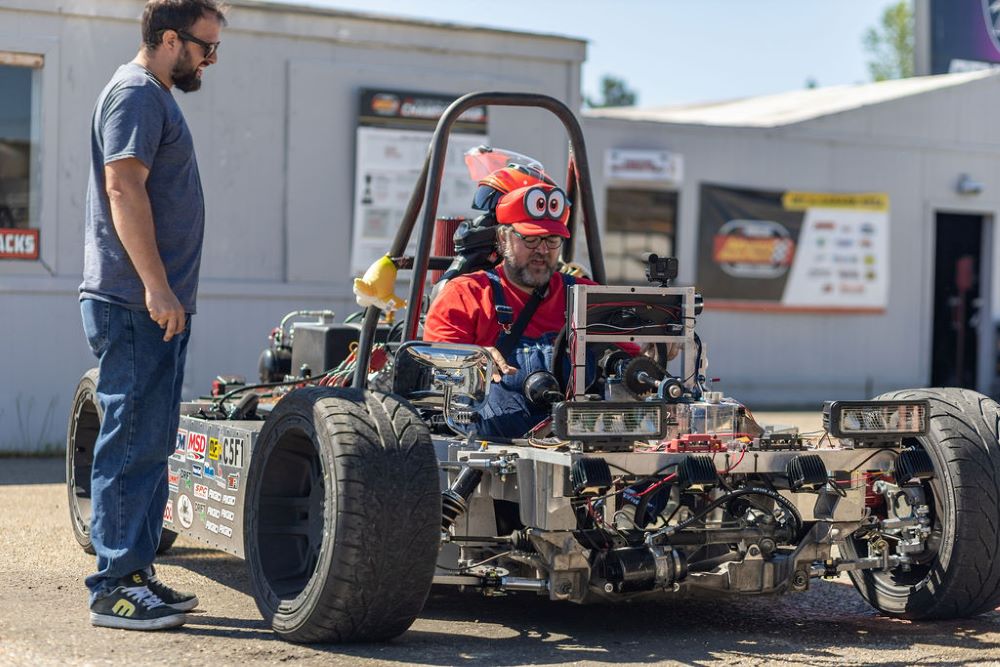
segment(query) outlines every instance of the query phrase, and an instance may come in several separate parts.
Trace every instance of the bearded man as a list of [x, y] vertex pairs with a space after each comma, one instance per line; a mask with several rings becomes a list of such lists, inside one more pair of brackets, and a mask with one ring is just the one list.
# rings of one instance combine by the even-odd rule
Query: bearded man
[[87, 341], [100, 364], [97, 397], [104, 414], [93, 457], [91, 538], [97, 559], [97, 572], [87, 577], [92, 625], [147, 630], [180, 626], [199, 600], [193, 595], [172, 590], [158, 579], [153, 569], [168, 492], [167, 459], [174, 450], [178, 426], [178, 409], [191, 320], [195, 307], [204, 229], [204, 200], [191, 134], [172, 93], [173, 86], [187, 93], [200, 89], [204, 69], [217, 62], [220, 33], [226, 22], [221, 5], [214, 0], [149, 0], [144, 9], [141, 28], [143, 44], [134, 60], [119, 67], [97, 100], [91, 128], [91, 167], [87, 198], [84, 275], [80, 290], [81, 313]]
[[[447, 283], [432, 303], [425, 321], [423, 340], [472, 344], [490, 348], [502, 375], [490, 391], [486, 404], [479, 414], [478, 434], [520, 437], [550, 413], [545, 409], [530, 405], [523, 393], [523, 382], [533, 371], [550, 369], [555, 338], [565, 325], [567, 288], [574, 283], [597, 284], [592, 281], [556, 272], [562, 246], [570, 235], [566, 225], [569, 215], [570, 203], [561, 189], [545, 182], [513, 190], [501, 197], [495, 211], [498, 245], [503, 259], [497, 268], [457, 277]], [[527, 310], [528, 321], [521, 327], [516, 326]]]

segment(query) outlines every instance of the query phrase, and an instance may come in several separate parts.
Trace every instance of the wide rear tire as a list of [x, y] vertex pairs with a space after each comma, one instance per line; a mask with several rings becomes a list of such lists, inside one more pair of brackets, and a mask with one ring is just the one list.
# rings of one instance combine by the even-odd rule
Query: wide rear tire
[[351, 389], [308, 388], [290, 392], [271, 413], [253, 451], [247, 481], [244, 521], [244, 545], [254, 599], [263, 616], [283, 639], [298, 642], [384, 641], [405, 632], [421, 611], [431, 587], [439, 545], [441, 513], [437, 461], [427, 427], [407, 403], [395, 396]]
[[[91, 477], [94, 449], [103, 417], [103, 411], [97, 399], [96, 388], [98, 377], [98, 368], [89, 369], [81, 378], [74, 394], [67, 433], [66, 460], [66, 480], [71, 524], [75, 539], [87, 554], [95, 553], [90, 537], [91, 499]], [[177, 537], [177, 533], [164, 528], [156, 553], [162, 554], [172, 546]]]
[[[1000, 439], [1000, 404], [985, 396], [962, 388], [904, 390], [885, 394], [878, 399], [926, 399], [930, 402], [929, 433], [904, 444], [922, 446], [933, 461], [936, 476], [924, 485], [932, 511], [933, 532], [928, 549], [907, 572], [900, 568], [887, 572], [870, 570], [850, 572], [853, 583], [868, 602], [887, 615], [908, 619], [949, 619], [967, 617], [993, 609], [1000, 605]], [[867, 555], [865, 543], [855, 539], [848, 546], [862, 556]]]

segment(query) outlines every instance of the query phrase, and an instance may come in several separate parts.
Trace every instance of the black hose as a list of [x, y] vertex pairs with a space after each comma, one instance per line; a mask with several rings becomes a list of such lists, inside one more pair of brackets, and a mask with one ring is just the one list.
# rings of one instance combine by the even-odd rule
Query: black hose
[[793, 504], [777, 492], [762, 487], [746, 487], [731, 492], [717, 498], [692, 516], [678, 524], [672, 532], [679, 532], [689, 527], [696, 522], [701, 520], [711, 512], [735, 498], [746, 495], [760, 495], [770, 498], [783, 507], [794, 519], [796, 523], [795, 534], [799, 534], [803, 527], [803, 521], [800, 514]]

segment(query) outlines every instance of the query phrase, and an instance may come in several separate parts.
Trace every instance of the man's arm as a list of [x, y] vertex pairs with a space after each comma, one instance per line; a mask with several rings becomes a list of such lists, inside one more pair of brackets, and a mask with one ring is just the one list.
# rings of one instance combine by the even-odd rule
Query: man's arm
[[184, 330], [186, 319], [185, 311], [170, 287], [157, 245], [151, 206], [145, 184], [149, 173], [148, 168], [138, 158], [124, 158], [105, 165], [106, 192], [109, 198], [111, 215], [115, 229], [121, 242], [145, 288], [145, 302], [151, 318], [165, 330], [164, 341], [168, 341]]
[[[475, 337], [476, 325], [475, 318], [477, 314], [481, 314], [481, 307], [473, 295], [469, 293], [468, 286], [456, 281], [450, 281], [431, 305], [425, 320], [423, 339], [427, 341], [449, 342], [471, 344], [476, 343]], [[502, 379], [501, 374], [513, 374], [517, 370], [509, 366], [494, 346], [484, 346], [492, 357], [497, 370], [492, 379], [497, 382]]]

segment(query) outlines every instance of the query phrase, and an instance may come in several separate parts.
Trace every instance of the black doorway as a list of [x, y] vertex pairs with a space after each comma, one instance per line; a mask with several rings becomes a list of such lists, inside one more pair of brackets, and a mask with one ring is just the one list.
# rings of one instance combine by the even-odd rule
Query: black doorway
[[936, 213], [936, 242], [934, 284], [934, 309], [931, 386], [953, 386], [975, 389], [977, 385], [978, 336], [977, 327], [979, 321], [981, 250], [983, 219], [981, 215]]

